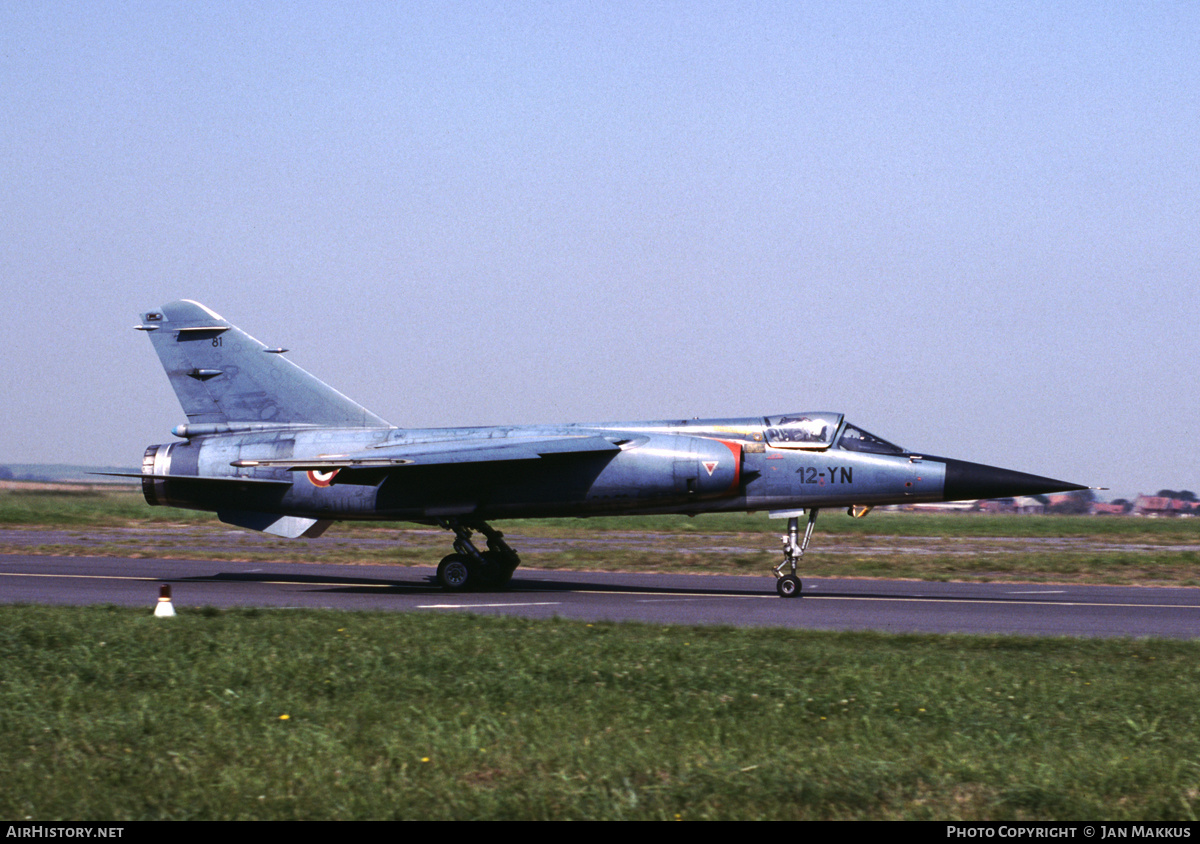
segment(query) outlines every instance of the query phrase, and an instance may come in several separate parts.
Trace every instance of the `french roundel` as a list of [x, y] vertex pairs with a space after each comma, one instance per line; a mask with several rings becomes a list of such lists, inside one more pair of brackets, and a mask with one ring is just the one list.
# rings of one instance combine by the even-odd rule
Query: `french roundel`
[[334, 469], [328, 471], [308, 470], [307, 475], [310, 482], [316, 487], [322, 488], [330, 486], [340, 469]]

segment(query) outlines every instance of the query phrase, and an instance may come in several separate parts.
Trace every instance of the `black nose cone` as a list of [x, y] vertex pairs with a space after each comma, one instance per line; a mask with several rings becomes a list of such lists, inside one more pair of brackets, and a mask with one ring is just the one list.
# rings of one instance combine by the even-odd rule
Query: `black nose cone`
[[1029, 496], [1087, 489], [1087, 486], [1035, 475], [953, 459], [937, 458], [946, 465], [944, 489], [944, 500], [951, 501]]

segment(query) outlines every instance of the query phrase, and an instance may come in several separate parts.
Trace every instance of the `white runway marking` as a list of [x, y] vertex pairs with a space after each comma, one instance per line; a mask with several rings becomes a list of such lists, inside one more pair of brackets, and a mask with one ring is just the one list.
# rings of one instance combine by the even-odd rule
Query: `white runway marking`
[[536, 606], [556, 606], [562, 602], [528, 602], [526, 603], [497, 603], [483, 604], [479, 603], [457, 604], [418, 605], [417, 608], [424, 609], [461, 609], [484, 608], [502, 608]]

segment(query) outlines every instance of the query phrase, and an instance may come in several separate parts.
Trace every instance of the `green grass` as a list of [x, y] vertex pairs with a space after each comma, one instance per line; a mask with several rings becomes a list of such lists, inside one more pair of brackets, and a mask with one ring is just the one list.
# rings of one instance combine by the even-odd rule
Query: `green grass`
[[[600, 624], [441, 615], [198, 609], [170, 621], [124, 609], [0, 606], [0, 816], [15, 819], [263, 818], [836, 819], [844, 818], [1177, 820], [1194, 818], [1200, 798], [1200, 643], [822, 633]], [[823, 512], [804, 573], [822, 575], [1196, 584], [1200, 521], [873, 513], [863, 521]], [[77, 491], [0, 492], [0, 526], [61, 528], [114, 555], [429, 564], [448, 549], [448, 534], [393, 524], [342, 524], [316, 542], [260, 541], [252, 534], [232, 534], [207, 513], [147, 507], [136, 490]], [[775, 559], [783, 523], [752, 515], [513, 521], [500, 524], [531, 567], [765, 573]], [[81, 553], [68, 543], [33, 550]]]
[[[942, 513], [887, 511], [872, 511], [865, 518], [853, 519], [840, 509], [821, 510], [817, 523], [817, 535], [847, 536], [936, 537], [1119, 537], [1127, 541], [1200, 543], [1200, 519], [1155, 519], [1128, 517], [998, 515], [981, 513]], [[680, 516], [630, 516], [559, 520], [545, 519], [513, 520], [503, 523], [506, 530], [570, 530], [587, 529], [680, 534], [717, 532], [779, 534], [786, 529], [786, 521], [759, 513], [706, 514], [694, 517]]]
[[75, 527], [168, 522], [188, 522], [203, 523], [214, 519], [212, 513], [148, 506], [139, 489], [115, 486], [111, 489], [101, 490], [78, 486], [64, 485], [58, 489], [33, 488], [3, 490], [0, 494], [0, 526], [20, 526]]
[[1198, 643], [818, 633], [602, 624], [446, 615], [200, 609], [166, 621], [132, 609], [0, 607], [0, 816], [15, 819], [265, 818], [800, 819], [837, 818], [1191, 820], [1200, 798], [1200, 647]]
[[[873, 510], [865, 519], [852, 519], [842, 510], [822, 510], [817, 523], [818, 535], [913, 537], [940, 536], [1011, 537], [1115, 537], [1142, 542], [1200, 543], [1200, 519], [1156, 519], [1125, 517], [992, 515], [980, 513], [917, 513]], [[121, 486], [103, 490], [65, 485], [59, 489], [0, 490], [0, 526], [84, 526], [125, 524], [133, 526], [149, 523], [215, 523], [213, 513], [147, 505], [139, 489]], [[578, 519], [523, 519], [500, 522], [505, 530], [543, 535], [572, 535], [584, 531], [620, 531], [682, 535], [697, 533], [776, 534], [785, 529], [787, 522], [759, 513], [708, 514], [692, 517], [671, 515], [598, 517]], [[405, 527], [408, 523], [343, 523], [343, 529], [369, 529], [373, 527]]]
[[[823, 509], [818, 517], [817, 528], [820, 533], [851, 536], [877, 535], [890, 536], [938, 536], [1099, 537], [1111, 536], [1132, 537], [1142, 540], [1195, 541], [1200, 537], [1200, 519], [1161, 519], [1130, 517], [990, 514], [969, 512], [945, 513], [872, 510], [865, 518], [851, 518], [841, 509]], [[505, 523], [510, 526], [533, 526], [552, 529], [566, 525], [585, 525], [601, 529], [679, 533], [721, 531], [778, 533], [786, 526], [786, 520], [769, 518], [765, 512], [751, 513], [705, 514], [694, 517], [672, 515], [603, 517], [561, 520], [545, 519], [513, 520]]]
[[[856, 520], [837, 510], [820, 514], [812, 545], [802, 565], [804, 575], [830, 577], [882, 577], [939, 580], [991, 580], [1199, 586], [1200, 519], [1172, 519], [877, 512]], [[54, 540], [32, 547], [13, 541], [0, 544], [0, 553], [91, 554], [259, 561], [432, 565], [449, 551], [449, 533], [399, 522], [342, 522], [317, 541], [266, 540], [249, 532], [234, 534], [211, 513], [147, 506], [137, 490], [63, 491], [32, 490], [0, 493], [0, 528], [48, 528], [77, 531], [85, 545]], [[779, 536], [787, 524], [760, 513], [544, 520], [515, 520], [496, 523], [520, 552], [526, 568], [713, 573], [766, 573], [779, 561]]]

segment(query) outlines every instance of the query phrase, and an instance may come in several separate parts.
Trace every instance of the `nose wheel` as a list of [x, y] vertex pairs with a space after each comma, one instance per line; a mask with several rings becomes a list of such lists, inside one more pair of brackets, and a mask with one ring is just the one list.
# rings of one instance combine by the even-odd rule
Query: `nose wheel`
[[778, 578], [776, 586], [779, 596], [785, 598], [797, 597], [800, 595], [802, 586], [800, 579], [794, 575], [786, 575]]
[[[799, 539], [798, 515], [788, 515], [788, 533], [782, 536], [784, 559], [774, 570], [777, 580], [777, 593], [784, 598], [801, 597], [802, 584], [796, 573], [798, 564], [810, 542], [819, 508], [809, 508], [807, 523], [802, 540]], [[790, 567], [790, 572], [784, 575], [784, 569]]]

